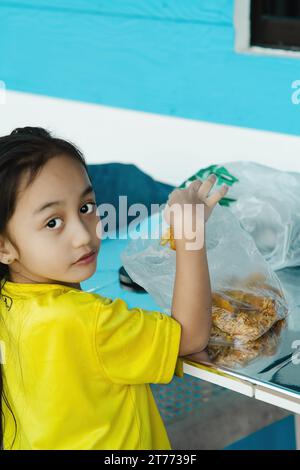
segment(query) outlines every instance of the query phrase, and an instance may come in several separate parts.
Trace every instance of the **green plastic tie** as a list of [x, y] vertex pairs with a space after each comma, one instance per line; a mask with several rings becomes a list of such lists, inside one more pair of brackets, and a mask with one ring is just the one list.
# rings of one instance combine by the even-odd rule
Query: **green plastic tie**
[[[186, 183], [191, 182], [198, 179], [206, 179], [209, 175], [213, 174], [217, 177], [216, 184], [217, 186], [221, 186], [222, 184], [226, 184], [231, 187], [234, 183], [240, 181], [236, 177], [229, 172], [224, 166], [215, 165], [211, 165], [211, 166], [201, 169], [182, 183], [178, 188], [186, 188]], [[233, 202], [237, 199], [227, 197], [223, 197], [219, 202], [220, 205], [227, 207]]]

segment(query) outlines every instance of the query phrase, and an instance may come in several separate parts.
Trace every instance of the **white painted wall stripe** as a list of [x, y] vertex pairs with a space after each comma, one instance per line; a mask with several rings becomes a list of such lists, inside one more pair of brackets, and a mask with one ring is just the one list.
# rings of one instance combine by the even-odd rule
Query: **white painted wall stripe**
[[13, 128], [26, 125], [47, 127], [56, 135], [70, 140], [79, 146], [84, 153], [88, 163], [100, 163], [116, 161], [135, 164], [155, 178], [174, 185], [178, 184], [202, 167], [215, 163], [224, 163], [237, 160], [257, 162], [284, 170], [300, 172], [300, 137], [296, 136], [211, 123], [114, 108], [82, 102], [54, 98], [21, 92], [7, 91], [5, 103], [0, 105], [0, 136], [11, 132]]

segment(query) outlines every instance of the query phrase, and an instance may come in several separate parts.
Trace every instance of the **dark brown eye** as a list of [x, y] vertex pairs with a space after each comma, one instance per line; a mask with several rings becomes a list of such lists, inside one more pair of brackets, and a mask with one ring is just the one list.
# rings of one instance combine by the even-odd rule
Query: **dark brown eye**
[[46, 227], [51, 228], [49, 229], [54, 229], [58, 227], [49, 226], [49, 224], [50, 224], [58, 219], [61, 220], [58, 216], [57, 218], [54, 218], [49, 221], [46, 225]]
[[[94, 206], [96, 206], [96, 203], [92, 202], [88, 202], [90, 203], [83, 204], [85, 205], [81, 207], [84, 207], [90, 205], [92, 206], [92, 209], [90, 213], [92, 213], [94, 210]], [[88, 212], [83, 212], [86, 213]]]

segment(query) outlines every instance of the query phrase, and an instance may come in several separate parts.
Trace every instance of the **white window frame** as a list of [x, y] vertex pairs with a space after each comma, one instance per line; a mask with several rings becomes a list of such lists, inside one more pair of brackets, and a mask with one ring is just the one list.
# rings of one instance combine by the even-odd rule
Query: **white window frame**
[[272, 48], [256, 46], [250, 46], [250, 12], [251, 0], [235, 0], [234, 5], [234, 17], [235, 39], [235, 51], [239, 53], [243, 53], [259, 55], [276, 56], [300, 59], [300, 51], [296, 51], [276, 48]]

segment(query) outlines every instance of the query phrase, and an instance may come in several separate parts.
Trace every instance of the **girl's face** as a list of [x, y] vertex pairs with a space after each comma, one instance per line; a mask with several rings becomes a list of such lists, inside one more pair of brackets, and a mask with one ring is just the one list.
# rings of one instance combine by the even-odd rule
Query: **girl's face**
[[[8, 235], [16, 246], [18, 253], [8, 240], [5, 241], [6, 257], [14, 261], [9, 264], [9, 281], [24, 283], [59, 283], [78, 287], [80, 282], [89, 278], [96, 271], [97, 257], [101, 242], [101, 225], [100, 218], [96, 213], [97, 208], [93, 188], [87, 189], [92, 185], [83, 166], [72, 158], [66, 155], [60, 155], [49, 160], [36, 176], [32, 184], [25, 189], [28, 174], [24, 174], [18, 192], [16, 209], [7, 226]], [[92, 250], [96, 250], [95, 260], [87, 264], [74, 264], [79, 258]], [[47, 204], [55, 201], [53, 205], [43, 208]]]

